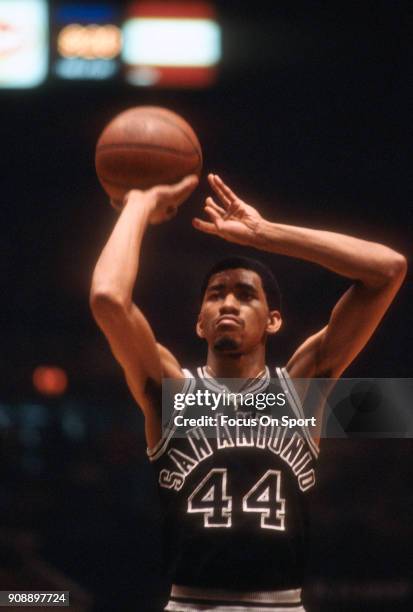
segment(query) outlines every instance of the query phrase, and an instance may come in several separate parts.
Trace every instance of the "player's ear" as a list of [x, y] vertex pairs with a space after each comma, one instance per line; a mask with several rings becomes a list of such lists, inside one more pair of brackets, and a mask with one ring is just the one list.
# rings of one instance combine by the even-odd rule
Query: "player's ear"
[[199, 338], [205, 338], [205, 332], [204, 334], [202, 319], [201, 314], [199, 314], [196, 326], [196, 332]]
[[278, 332], [282, 324], [282, 320], [280, 312], [277, 310], [270, 310], [268, 314], [268, 317], [266, 330], [268, 334], [274, 334]]

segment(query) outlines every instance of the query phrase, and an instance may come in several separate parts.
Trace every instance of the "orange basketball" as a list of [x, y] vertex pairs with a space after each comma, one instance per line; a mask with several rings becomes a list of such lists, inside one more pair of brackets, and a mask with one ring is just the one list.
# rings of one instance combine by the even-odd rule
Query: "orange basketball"
[[95, 157], [96, 170], [100, 183], [117, 208], [121, 205], [124, 195], [131, 189], [147, 189], [158, 184], [174, 184], [190, 173], [199, 176], [202, 168], [202, 153], [199, 141], [193, 129], [181, 116], [165, 108], [152, 106], [139, 106], [127, 110], [116, 116], [104, 129], [97, 142]]

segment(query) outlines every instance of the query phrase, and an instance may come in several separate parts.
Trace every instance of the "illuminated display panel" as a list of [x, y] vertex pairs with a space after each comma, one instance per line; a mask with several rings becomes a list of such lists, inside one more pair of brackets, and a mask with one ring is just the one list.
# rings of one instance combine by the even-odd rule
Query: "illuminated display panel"
[[117, 6], [105, 3], [103, 4], [63, 4], [57, 7], [53, 14], [54, 23], [53, 52], [54, 63], [53, 68], [55, 74], [61, 78], [70, 79], [104, 80], [115, 76], [119, 69], [119, 61], [122, 45], [122, 36], [119, 21], [119, 15]]
[[217, 67], [221, 58], [221, 32], [213, 6], [206, 2], [148, 2], [135, 2], [130, 8], [128, 18], [123, 25], [123, 43], [122, 58], [126, 65], [126, 79], [133, 84], [143, 86], [204, 87], [213, 84], [216, 78]]
[[31, 88], [39, 85], [47, 78], [48, 64], [48, 15], [47, 2], [43, 0], [0, 0], [0, 88]]

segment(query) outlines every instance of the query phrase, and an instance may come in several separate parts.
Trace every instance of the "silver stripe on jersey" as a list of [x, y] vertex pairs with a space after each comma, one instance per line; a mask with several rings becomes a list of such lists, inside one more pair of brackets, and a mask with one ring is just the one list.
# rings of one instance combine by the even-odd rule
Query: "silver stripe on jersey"
[[[305, 418], [304, 412], [301, 401], [296, 390], [292, 380], [287, 371], [286, 368], [280, 368], [276, 367], [276, 372], [285, 393], [291, 398], [290, 405], [298, 418], [303, 419]], [[312, 436], [307, 426], [303, 426], [302, 428], [307, 441], [314, 456], [317, 458], [319, 454], [319, 448]]]
[[201, 611], [208, 612], [306, 612], [305, 608], [301, 605], [291, 607], [277, 606], [265, 607], [239, 606], [230, 605], [226, 606], [203, 604], [198, 603], [194, 604], [169, 601], [165, 609], [165, 612], [197, 612]]
[[186, 586], [172, 585], [170, 600], [164, 610], [170, 612], [190, 612], [198, 610], [230, 612], [274, 612], [305, 612], [301, 599], [301, 589], [294, 589], [279, 591], [257, 591], [243, 592], [218, 589], [206, 589]]
[[[147, 454], [151, 462], [160, 457], [164, 453], [167, 446], [176, 429], [176, 425], [173, 424], [173, 420], [174, 414], [172, 414], [169, 422], [166, 427], [164, 432], [160, 439], [153, 448], [147, 448]], [[196, 381], [190, 371], [186, 369], [181, 370], [185, 376], [185, 382], [182, 391], [185, 394], [192, 391], [195, 387]]]
[[301, 589], [278, 590], [264, 591], [250, 591], [244, 592], [219, 589], [206, 589], [194, 587], [177, 585], [173, 584], [171, 591], [171, 597], [195, 599], [219, 600], [229, 602], [240, 601], [247, 603], [291, 604], [294, 603], [301, 604]]

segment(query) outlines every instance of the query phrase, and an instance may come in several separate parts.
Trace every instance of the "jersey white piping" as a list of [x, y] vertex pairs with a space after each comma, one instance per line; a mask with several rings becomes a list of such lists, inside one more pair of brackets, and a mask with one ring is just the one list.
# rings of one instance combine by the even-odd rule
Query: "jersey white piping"
[[[277, 367], [276, 372], [280, 380], [280, 382], [287, 394], [291, 399], [290, 404], [297, 417], [298, 418], [305, 419], [305, 417], [301, 401], [295, 388], [293, 382], [286, 369]], [[319, 456], [319, 448], [312, 436], [307, 426], [303, 426], [302, 428], [311, 450], [316, 458]]]
[[[276, 367], [275, 370], [284, 391], [291, 400], [289, 404], [297, 418], [305, 419], [300, 399], [289, 375], [285, 368]], [[177, 427], [172, 424], [173, 414], [171, 420], [168, 424], [162, 437], [152, 449], [147, 448], [147, 454], [151, 462], [157, 459], [164, 454], [168, 445], [169, 441], [175, 432]], [[197, 372], [206, 387], [214, 391], [219, 390], [221, 393], [226, 387], [220, 384], [211, 376], [206, 373], [204, 367], [198, 367]], [[249, 387], [243, 390], [243, 393], [256, 393], [265, 389], [268, 385], [270, 377], [268, 366], [266, 366], [265, 375], [260, 379]], [[302, 430], [313, 454], [317, 459], [320, 450], [311, 435], [307, 427], [302, 426]], [[192, 391], [195, 385], [196, 381], [191, 372], [187, 369], [183, 369], [186, 378], [184, 387], [182, 392], [185, 393]]]
[[247, 603], [289, 604], [301, 604], [301, 588], [284, 590], [258, 591], [234, 591], [223, 589], [211, 589], [177, 585], [173, 584], [170, 596], [182, 598], [212, 600], [219, 600], [227, 602], [241, 601]]
[[208, 589], [176, 585], [172, 585], [170, 600], [164, 610], [170, 612], [189, 612], [202, 610], [218, 612], [299, 612], [305, 612], [301, 599], [301, 589], [294, 589], [278, 591], [255, 591], [243, 592], [220, 589]]
[[[147, 454], [151, 462], [157, 459], [164, 453], [171, 438], [175, 432], [177, 426], [173, 424], [174, 413], [172, 414], [170, 420], [167, 425], [163, 434], [158, 442], [151, 448], [147, 448]], [[185, 394], [192, 391], [196, 383], [195, 379], [190, 371], [186, 369], [182, 369], [182, 371], [185, 375], [185, 382], [182, 391]]]
[[165, 612], [198, 612], [202, 611], [207, 612], [306, 612], [304, 607], [301, 605], [285, 607], [283, 606], [270, 607], [266, 606], [265, 608], [253, 606], [235, 605], [223, 606], [211, 604], [199, 604], [201, 603], [192, 604], [188, 602], [183, 603], [172, 601], [168, 602]]

